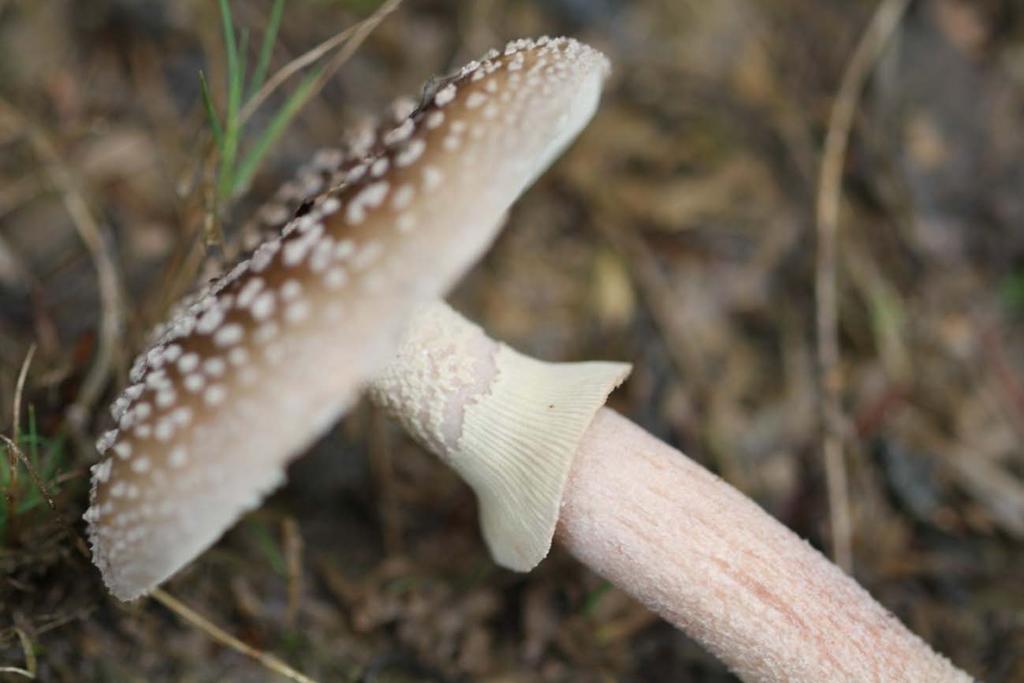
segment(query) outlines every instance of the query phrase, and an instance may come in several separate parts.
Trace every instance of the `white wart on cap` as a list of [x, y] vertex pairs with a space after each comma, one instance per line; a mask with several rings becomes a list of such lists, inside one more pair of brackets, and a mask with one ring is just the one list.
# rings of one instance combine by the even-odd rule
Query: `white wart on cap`
[[406, 120], [366, 144], [365, 160], [349, 169], [342, 185], [322, 195], [272, 239], [197, 296], [158, 330], [156, 343], [133, 364], [130, 385], [111, 408], [118, 425], [96, 444], [104, 459], [94, 467], [90, 509], [85, 513], [94, 559], [113, 595], [128, 600], [151, 590], [214, 542], [238, 517], [284, 480], [283, 466], [337, 419], [393, 352], [403, 326], [417, 306], [441, 296], [490, 244], [508, 207], [592, 117], [609, 64], [602, 54], [572, 39], [517, 40], [446, 80]]

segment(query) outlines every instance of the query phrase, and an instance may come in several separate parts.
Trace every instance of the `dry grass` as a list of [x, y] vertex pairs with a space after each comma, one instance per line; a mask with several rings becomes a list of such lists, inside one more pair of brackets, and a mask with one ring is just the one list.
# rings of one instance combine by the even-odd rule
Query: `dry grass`
[[822, 406], [822, 446], [828, 494], [832, 552], [834, 561], [848, 572], [853, 572], [852, 537], [847, 468], [843, 453], [843, 442], [848, 438], [849, 430], [841, 403], [844, 390], [838, 336], [837, 285], [836, 260], [843, 172], [852, 128], [859, 101], [867, 81], [897, 29], [909, 5], [909, 0], [884, 0], [878, 4], [869, 26], [859, 41], [846, 67], [829, 119], [822, 155], [816, 206], [817, 240], [817, 259], [815, 284], [817, 323], [817, 345], [819, 368], [819, 388]]

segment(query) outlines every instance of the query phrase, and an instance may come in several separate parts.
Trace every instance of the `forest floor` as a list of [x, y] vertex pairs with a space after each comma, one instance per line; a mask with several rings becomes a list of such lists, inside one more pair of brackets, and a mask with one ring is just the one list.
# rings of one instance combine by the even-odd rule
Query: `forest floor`
[[[884, 53], [871, 63], [843, 158], [835, 259], [819, 259], [819, 171], [833, 103], [876, 3], [803, 0], [407, 1], [383, 21], [297, 115], [241, 197], [220, 203], [218, 220], [227, 236], [316, 150], [336, 143], [345, 129], [402, 95], [418, 96], [424, 82], [516, 37], [568, 33], [607, 51], [615, 67], [600, 112], [580, 139], [516, 206], [502, 237], [450, 299], [500, 340], [550, 360], [615, 359], [634, 363], [633, 375], [611, 405], [726, 479], [828, 555], [848, 547], [855, 577], [909, 627], [978, 678], [992, 683], [1024, 682], [1024, 21], [1019, 0], [922, 0], [912, 3]], [[216, 2], [0, 0], [0, 428], [32, 466], [0, 464], [0, 663], [48, 681], [265, 681], [274, 675], [148, 598], [124, 605], [108, 595], [82, 541], [94, 436], [112, 425], [107, 409], [151, 330], [195, 278], [208, 232], [211, 143], [197, 73], [205, 71], [216, 106], [223, 111], [226, 58]], [[289, 470], [288, 484], [166, 585], [168, 592], [246, 642], [278, 656], [315, 680], [383, 682], [735, 681], [713, 657], [558, 550], [527, 576], [496, 569], [480, 539], [474, 497], [459, 480], [368, 405], [361, 404]], [[828, 495], [815, 289], [821, 271], [837, 281], [837, 359], [832, 370], [840, 408], [846, 501]], [[287, 3], [270, 71], [372, 13], [379, 3], [368, 0]], [[273, 3], [232, 2], [236, 26], [248, 29], [251, 65]], [[302, 76], [289, 80], [251, 119], [253, 131], [265, 128]]]

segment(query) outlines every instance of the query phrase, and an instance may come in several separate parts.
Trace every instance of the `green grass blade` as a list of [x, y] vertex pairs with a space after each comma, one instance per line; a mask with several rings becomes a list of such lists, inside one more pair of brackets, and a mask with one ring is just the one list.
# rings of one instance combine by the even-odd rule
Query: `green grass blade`
[[230, 6], [227, 0], [219, 0], [228, 67], [228, 97], [224, 136], [221, 151], [220, 175], [218, 185], [218, 193], [222, 198], [229, 194], [234, 184], [234, 167], [239, 143], [238, 113], [240, 109], [243, 81]]
[[1024, 270], [1020, 270], [1007, 276], [1004, 280], [1001, 287], [1001, 293], [1006, 307], [1014, 314], [1020, 314], [1024, 313]]
[[214, 104], [210, 95], [209, 88], [204, 72], [200, 69], [199, 76], [203, 103], [214, 141], [218, 151], [222, 151], [223, 141], [223, 131]]
[[610, 592], [611, 588], [611, 584], [604, 580], [599, 586], [586, 595], [581, 611], [586, 616], [590, 617], [594, 616], [601, 600], [604, 596]]
[[283, 576], [287, 575], [287, 562], [284, 555], [270, 530], [267, 528], [267, 524], [262, 521], [254, 520], [249, 526], [249, 531], [257, 546], [263, 553], [273, 571], [279, 575]]
[[239, 74], [239, 52], [237, 47], [233, 22], [230, 6], [228, 0], [219, 0], [220, 9], [227, 62], [228, 74], [228, 88], [229, 96], [228, 107], [229, 115], [233, 107], [236, 111], [240, 105], [241, 94]]
[[308, 99], [322, 70], [316, 69], [304, 79], [277, 113], [239, 166], [232, 189], [232, 195], [248, 185], [263, 159], [271, 147], [281, 135], [291, 120], [298, 112]]
[[249, 96], [257, 92], [264, 83], [283, 14], [285, 0], [275, 0], [262, 41], [257, 64], [247, 91]]
[[248, 28], [242, 28], [240, 32], [240, 38], [238, 52], [238, 78], [240, 86], [239, 93], [239, 108], [243, 103], [242, 96], [244, 92], [244, 84], [246, 80], [247, 68], [247, 61], [249, 37], [249, 32]]

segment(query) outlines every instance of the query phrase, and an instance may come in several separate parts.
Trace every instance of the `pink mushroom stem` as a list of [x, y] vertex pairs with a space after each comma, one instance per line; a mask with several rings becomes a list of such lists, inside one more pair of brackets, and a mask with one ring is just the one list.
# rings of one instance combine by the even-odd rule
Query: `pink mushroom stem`
[[[483, 330], [440, 302], [425, 307], [412, 318], [391, 364], [372, 384], [371, 396], [397, 418], [414, 437], [458, 471], [477, 493], [485, 539], [499, 564], [522, 572], [543, 559], [554, 536], [577, 558], [698, 641], [746, 681], [801, 683], [885, 681], [924, 683], [967, 682], [971, 680], [909, 630], [852, 579], [742, 493], [617, 413], [601, 407], [609, 391], [623, 376], [622, 368], [608, 363], [550, 364], [530, 359], [489, 338]], [[557, 447], [560, 435], [573, 437], [566, 452]]]
[[849, 681], [964, 682], [972, 680], [910, 631], [854, 581], [803, 540], [730, 485], [617, 413], [601, 408], [585, 434], [574, 461], [565, 493], [556, 538], [578, 559], [704, 645], [744, 680], [791, 682]]

